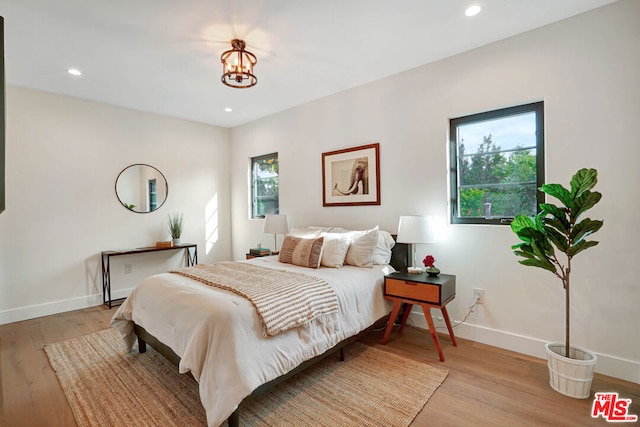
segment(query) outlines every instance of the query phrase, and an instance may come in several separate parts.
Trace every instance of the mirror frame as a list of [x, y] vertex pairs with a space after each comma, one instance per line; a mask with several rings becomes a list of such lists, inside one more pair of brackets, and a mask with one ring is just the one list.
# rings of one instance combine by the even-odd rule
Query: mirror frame
[[[117, 198], [121, 205], [126, 209], [131, 212], [142, 214], [150, 213], [154, 212], [158, 210], [163, 206], [166, 201], [168, 197], [168, 183], [166, 178], [160, 170], [155, 167], [148, 164], [142, 163], [136, 163], [128, 166], [121, 170], [116, 179], [114, 189]], [[118, 193], [118, 183], [123, 173], [131, 168], [138, 166], [145, 166], [150, 168], [154, 170], [161, 176], [164, 181], [165, 196], [163, 201], [158, 203], [157, 207], [153, 210], [147, 210], [143, 211], [135, 210], [135, 208], [130, 208], [123, 202]], [[157, 184], [157, 186], [161, 186], [161, 184]]]

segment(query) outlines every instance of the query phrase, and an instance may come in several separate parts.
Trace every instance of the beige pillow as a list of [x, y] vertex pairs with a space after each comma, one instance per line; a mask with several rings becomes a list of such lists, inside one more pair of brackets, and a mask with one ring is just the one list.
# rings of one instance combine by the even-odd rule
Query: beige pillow
[[323, 233], [324, 241], [321, 262], [322, 266], [334, 268], [341, 268], [344, 264], [346, 255], [351, 243], [350, 236], [340, 233]]
[[285, 236], [279, 255], [279, 261], [285, 263], [317, 269], [320, 265], [323, 245], [323, 237], [319, 237], [314, 239], [307, 239], [288, 235]]
[[351, 246], [350, 246], [345, 259], [345, 264], [361, 267], [367, 267], [371, 268], [373, 265], [373, 251], [378, 238], [378, 226], [370, 230], [360, 231], [352, 231], [347, 233], [351, 239]]

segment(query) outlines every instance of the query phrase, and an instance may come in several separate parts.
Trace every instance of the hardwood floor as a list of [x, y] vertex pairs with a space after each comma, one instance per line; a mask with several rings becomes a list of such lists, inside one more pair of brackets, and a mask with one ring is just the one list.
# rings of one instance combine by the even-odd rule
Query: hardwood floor
[[[412, 427], [425, 426], [601, 426], [609, 425], [603, 418], [592, 419], [590, 415], [592, 399], [572, 399], [556, 393], [549, 387], [546, 363], [538, 359], [458, 338], [458, 347], [453, 347], [445, 334], [440, 338], [446, 361], [439, 363], [430, 335], [423, 330], [407, 327], [401, 336], [394, 330], [387, 345], [383, 346], [379, 344], [383, 331], [376, 332], [364, 338], [364, 342], [382, 349], [449, 370], [449, 376], [412, 423]], [[63, 427], [76, 425], [62, 390], [43, 350], [43, 345], [106, 329], [115, 310], [99, 306], [67, 313], [0, 326], [0, 427]], [[592, 386], [592, 391], [618, 392], [621, 397], [632, 400], [629, 413], [640, 415], [640, 385], [596, 374]]]

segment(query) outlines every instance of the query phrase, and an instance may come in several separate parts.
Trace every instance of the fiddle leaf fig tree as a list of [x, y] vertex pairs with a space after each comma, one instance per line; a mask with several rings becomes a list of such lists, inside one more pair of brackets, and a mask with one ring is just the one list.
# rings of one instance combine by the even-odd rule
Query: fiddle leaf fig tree
[[512, 231], [520, 238], [521, 242], [512, 246], [513, 253], [517, 256], [525, 258], [517, 262], [526, 266], [538, 267], [549, 271], [561, 280], [565, 293], [565, 314], [566, 322], [565, 357], [570, 357], [570, 278], [572, 258], [590, 247], [596, 246], [599, 242], [586, 240], [588, 236], [598, 231], [603, 226], [603, 221], [586, 218], [580, 219], [584, 213], [597, 204], [601, 198], [601, 193], [592, 190], [597, 182], [597, 169], [580, 169], [570, 180], [570, 191], [559, 184], [543, 184], [540, 190], [547, 195], [559, 200], [559, 206], [547, 202], [540, 205], [540, 212], [533, 218], [522, 215], [518, 215], [511, 224]]

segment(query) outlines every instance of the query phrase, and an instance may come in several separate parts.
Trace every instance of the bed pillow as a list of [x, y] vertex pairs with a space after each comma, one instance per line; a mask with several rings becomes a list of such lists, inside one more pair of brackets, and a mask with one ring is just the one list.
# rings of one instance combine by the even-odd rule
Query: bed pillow
[[304, 228], [311, 230], [318, 230], [322, 232], [330, 232], [332, 227], [324, 226], [317, 226], [309, 225]]
[[395, 241], [390, 233], [386, 231], [378, 230], [378, 236], [377, 241], [373, 251], [373, 264], [384, 265], [389, 264], [392, 256], [392, 251], [391, 251], [395, 244]]
[[304, 238], [318, 238], [323, 230], [318, 227], [295, 227], [290, 230], [288, 234], [292, 236]]
[[347, 253], [351, 244], [351, 240], [348, 235], [340, 233], [325, 233], [322, 233], [324, 240], [321, 262], [322, 266], [334, 268], [341, 268], [344, 264]]
[[324, 238], [320, 237], [313, 239], [307, 239], [286, 234], [279, 255], [279, 261], [285, 263], [316, 269], [319, 268], [322, 255], [323, 242]]
[[367, 267], [371, 268], [373, 265], [373, 251], [378, 238], [378, 226], [370, 230], [360, 231], [352, 231], [347, 233], [351, 239], [351, 246], [350, 246], [345, 259], [345, 264], [361, 267]]

